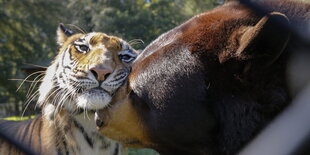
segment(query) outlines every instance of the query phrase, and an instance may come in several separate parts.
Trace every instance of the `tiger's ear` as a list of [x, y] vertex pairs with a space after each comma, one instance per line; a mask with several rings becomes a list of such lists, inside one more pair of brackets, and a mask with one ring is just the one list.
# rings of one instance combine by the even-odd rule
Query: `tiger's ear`
[[237, 57], [239, 57], [244, 60], [250, 60], [252, 64], [256, 64], [262, 66], [267, 66], [273, 63], [281, 54], [285, 48], [290, 36], [290, 32], [284, 27], [277, 25], [280, 24], [289, 24], [289, 20], [284, 14], [277, 12], [273, 12], [264, 17], [254, 26], [246, 28], [246, 29], [239, 39], [239, 46], [236, 52]]
[[59, 46], [63, 45], [63, 44], [67, 39], [69, 37], [73, 35], [73, 31], [65, 27], [63, 23], [61, 23], [58, 25], [57, 32], [57, 42]]

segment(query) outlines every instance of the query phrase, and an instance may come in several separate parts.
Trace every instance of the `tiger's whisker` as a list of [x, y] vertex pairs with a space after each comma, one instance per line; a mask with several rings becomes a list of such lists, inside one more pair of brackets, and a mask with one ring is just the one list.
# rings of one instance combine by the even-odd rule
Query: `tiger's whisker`
[[49, 100], [49, 98], [60, 90], [62, 89], [60, 88], [56, 88], [58, 89], [52, 90], [54, 91], [50, 93], [48, 97], [44, 100], [44, 104], [45, 103]]
[[132, 46], [133, 45], [140, 44], [140, 43], [144, 44], [143, 40], [139, 39], [134, 39], [128, 42], [128, 44]]
[[30, 96], [28, 95], [32, 93], [35, 88], [36, 84], [37, 86], [38, 81], [42, 80], [44, 78], [44, 74], [40, 74], [33, 80], [36, 81], [36, 82], [31, 83], [31, 84], [26, 95], [26, 97]]
[[70, 97], [70, 92], [66, 90], [63, 94], [60, 100], [59, 100], [57, 105], [56, 108], [54, 115], [54, 118], [58, 112], [58, 110], [59, 112], [65, 103], [68, 97], [69, 95]]
[[83, 29], [82, 28], [77, 26], [73, 24], [66, 24], [75, 28], [84, 34], [88, 33]]
[[24, 63], [23, 64], [36, 67], [47, 69], [49, 67], [45, 66], [35, 64], [25, 63]]
[[16, 92], [18, 91], [26, 80], [33, 75], [44, 72], [46, 71], [38, 71], [36, 72], [35, 72], [27, 76], [22, 82], [17, 89]]
[[25, 109], [24, 109], [21, 117], [24, 117], [24, 115], [26, 111], [30, 104], [36, 97], [37, 95], [38, 97], [39, 93], [40, 92], [35, 93], [35, 95], [33, 95], [32, 99], [28, 101], [28, 104], [26, 101], [26, 105]]
[[32, 99], [34, 95], [35, 95], [39, 93], [39, 90], [35, 91], [31, 96], [27, 97], [28, 98], [25, 103], [25, 104], [29, 103], [27, 102]]
[[[59, 91], [58, 91], [56, 95], [54, 97], [51, 103], [52, 105], [56, 105], [56, 107], [54, 113], [54, 117], [55, 119], [56, 115], [58, 112], [60, 108], [58, 107], [60, 106], [59, 101], [61, 100], [59, 100], [62, 95], [62, 94], [66, 93], [63, 89]], [[57, 103], [58, 101], [58, 105]]]
[[[16, 81], [23, 81], [25, 79], [9, 79], [7, 80]], [[37, 81], [25, 80], [25, 82], [27, 82], [32, 83], [37, 82]], [[41, 81], [39, 81], [39, 82], [43, 82]]]

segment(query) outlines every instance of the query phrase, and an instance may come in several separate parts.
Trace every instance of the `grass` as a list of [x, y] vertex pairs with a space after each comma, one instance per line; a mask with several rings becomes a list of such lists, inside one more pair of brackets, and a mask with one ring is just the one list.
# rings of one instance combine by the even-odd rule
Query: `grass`
[[32, 119], [36, 117], [35, 115], [31, 115], [33, 116], [28, 116], [22, 117], [14, 116], [10, 117], [0, 118], [0, 119], [7, 120], [16, 121], [20, 121], [30, 119]]
[[127, 149], [126, 150], [125, 155], [158, 155], [160, 154], [155, 151], [151, 149], [137, 149], [129, 148]]
[[[123, 155], [158, 155], [160, 154], [155, 151], [151, 149], [139, 149], [127, 148], [125, 152], [124, 151]], [[19, 121], [30, 119], [32, 119], [36, 117], [37, 116], [33, 115], [31, 116], [19, 117], [15, 116], [11, 117], [0, 118], [0, 119], [4, 120]]]

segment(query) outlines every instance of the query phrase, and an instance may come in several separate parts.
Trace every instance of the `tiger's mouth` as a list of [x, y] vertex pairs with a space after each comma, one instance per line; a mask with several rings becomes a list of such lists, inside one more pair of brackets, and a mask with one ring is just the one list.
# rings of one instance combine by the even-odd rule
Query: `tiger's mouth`
[[103, 91], [105, 93], [109, 94], [111, 96], [115, 95], [114, 94], [114, 92], [111, 92], [99, 86], [94, 88], [90, 89], [93, 90]]
[[110, 103], [112, 99], [113, 93], [110, 92], [98, 86], [98, 87], [93, 88], [84, 90], [77, 93], [76, 103], [77, 107], [86, 110], [95, 110], [105, 108]]
[[87, 91], [95, 93], [98, 92], [102, 93], [106, 93], [110, 95], [111, 97], [112, 95], [113, 94], [109, 92], [103, 88], [99, 86], [98, 87], [92, 88], [88, 90]]

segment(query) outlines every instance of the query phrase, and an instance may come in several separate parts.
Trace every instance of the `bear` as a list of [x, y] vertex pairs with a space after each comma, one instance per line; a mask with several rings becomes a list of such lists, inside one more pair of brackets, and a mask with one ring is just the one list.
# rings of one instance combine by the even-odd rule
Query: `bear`
[[294, 96], [290, 91], [287, 80], [288, 63], [293, 52], [298, 50], [298, 45], [302, 39], [285, 26], [280, 25], [289, 25], [304, 33], [309, 35], [308, 23], [310, 19], [309, 13], [310, 3], [286, 0], [260, 1], [259, 3], [269, 12], [265, 15], [259, 14], [236, 1], [227, 2], [223, 5], [196, 16], [160, 36], [145, 48], [133, 64], [132, 71], [129, 76], [128, 83], [119, 89], [114, 98], [110, 107], [101, 110], [96, 113], [96, 122], [101, 133], [124, 144], [129, 147], [144, 147], [153, 148], [161, 154], [236, 154], [249, 142], [281, 112], [291, 103]]

